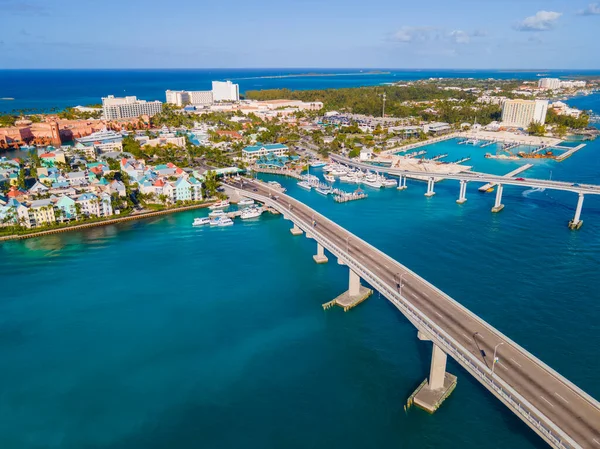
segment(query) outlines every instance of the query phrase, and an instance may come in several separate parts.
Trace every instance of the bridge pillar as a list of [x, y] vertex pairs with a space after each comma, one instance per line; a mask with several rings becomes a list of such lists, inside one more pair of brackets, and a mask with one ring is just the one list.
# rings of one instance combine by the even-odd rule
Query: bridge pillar
[[341, 306], [345, 312], [356, 306], [368, 298], [373, 292], [371, 289], [361, 285], [361, 281], [360, 276], [349, 267], [349, 287], [347, 291], [343, 293], [333, 300], [322, 305], [325, 310], [336, 305]]
[[574, 217], [569, 223], [569, 228], [572, 229], [578, 229], [582, 226], [583, 222], [584, 221], [580, 219], [583, 203], [584, 197], [584, 193], [579, 193], [579, 196]]
[[291, 234], [295, 236], [302, 235], [303, 233], [303, 231], [294, 223], [293, 229], [292, 227], [290, 230]]
[[432, 355], [429, 378], [424, 380], [423, 382], [411, 396], [408, 401], [409, 407], [413, 403], [423, 409], [431, 413], [438, 409], [444, 400], [449, 396], [456, 386], [457, 380], [456, 376], [446, 373], [446, 367], [447, 355], [441, 348], [434, 343], [432, 350]]
[[427, 191], [425, 194], [426, 197], [430, 197], [434, 195], [435, 195], [434, 189], [434, 185], [435, 183], [434, 178], [429, 178], [428, 181]]
[[503, 187], [502, 183], [497, 185], [497, 190], [494, 207], [490, 210], [495, 213], [501, 211], [504, 207], [505, 206], [501, 203], [502, 199]]
[[348, 292], [350, 296], [355, 296], [359, 294], [361, 285], [359, 275], [355, 273], [352, 269], [349, 269], [349, 287]]
[[459, 197], [456, 202], [459, 204], [462, 204], [467, 201], [466, 196], [466, 192], [467, 180], [460, 180], [460, 186]]
[[403, 176], [401, 175], [398, 182], [398, 186], [397, 189], [399, 190], [403, 190], [407, 188], [406, 181], [406, 176]]
[[314, 261], [318, 264], [328, 263], [328, 259], [326, 255], [325, 257], [323, 246], [321, 244], [317, 243], [317, 254], [313, 256]]

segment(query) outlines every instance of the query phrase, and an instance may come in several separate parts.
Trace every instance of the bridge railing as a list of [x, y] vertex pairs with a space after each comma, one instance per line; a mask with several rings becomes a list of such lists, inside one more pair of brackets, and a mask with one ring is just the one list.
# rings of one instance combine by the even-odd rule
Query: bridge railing
[[[280, 203], [262, 195], [249, 192], [244, 190], [244, 195], [267, 204], [282, 213], [286, 218], [290, 219], [310, 236], [340, 259], [374, 287], [396, 306], [414, 324], [430, 336], [441, 347], [487, 387], [504, 401], [518, 416], [537, 430], [558, 448], [573, 449], [581, 447], [534, 406], [509, 385], [499, 377], [492, 377], [490, 370], [486, 367], [465, 348], [433, 322], [429, 320], [425, 314], [415, 307], [377, 275], [369, 270], [343, 249], [326, 237], [291, 210], [287, 209]], [[315, 211], [314, 216], [325, 221], [349, 236], [365, 245], [370, 247], [395, 263], [397, 262], [327, 218]], [[279, 191], [274, 194], [279, 195]]]

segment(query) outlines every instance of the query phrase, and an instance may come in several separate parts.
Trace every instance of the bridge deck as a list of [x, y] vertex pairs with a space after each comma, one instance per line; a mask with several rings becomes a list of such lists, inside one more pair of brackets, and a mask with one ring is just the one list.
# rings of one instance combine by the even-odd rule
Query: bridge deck
[[[533, 164], [526, 164], [510, 172], [503, 176], [503, 177], [510, 178], [515, 176], [527, 170], [533, 166]], [[483, 186], [479, 187], [479, 191], [485, 192], [486, 191], [490, 188], [495, 186], [498, 184], [496, 183], [488, 183]]]
[[[544, 439], [554, 447], [600, 449], [600, 404], [595, 400], [496, 329], [409, 269], [302, 203], [259, 182], [247, 181], [238, 187], [244, 190], [244, 195], [265, 203], [278, 210], [345, 263], [389, 300], [423, 333], [450, 355]], [[500, 343], [504, 344], [498, 348], [499, 361], [492, 377], [491, 370], [494, 347]], [[397, 278], [403, 274], [402, 297], [397, 292]]]

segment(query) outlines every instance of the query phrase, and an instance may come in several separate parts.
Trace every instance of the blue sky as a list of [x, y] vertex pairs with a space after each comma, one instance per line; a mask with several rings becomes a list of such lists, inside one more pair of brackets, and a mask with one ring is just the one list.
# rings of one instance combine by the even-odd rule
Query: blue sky
[[430, 0], [426, 1], [384, 0], [210, 0], [100, 0], [0, 0], [0, 68], [132, 68], [335, 67], [443, 68], [565, 68], [600, 69], [598, 39], [600, 28], [600, 4], [587, 1], [481, 0]]

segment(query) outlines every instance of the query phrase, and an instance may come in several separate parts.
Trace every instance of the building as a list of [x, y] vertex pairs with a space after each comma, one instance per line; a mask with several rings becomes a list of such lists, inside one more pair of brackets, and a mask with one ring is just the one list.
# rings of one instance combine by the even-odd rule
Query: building
[[578, 109], [569, 107], [568, 105], [560, 101], [552, 103], [549, 107], [558, 115], [565, 115], [577, 118], [581, 116], [582, 111]]
[[423, 125], [423, 131], [426, 133], [431, 133], [437, 135], [446, 133], [451, 131], [451, 127], [448, 123], [442, 122], [436, 122], [432, 123]]
[[524, 128], [526, 128], [533, 122], [540, 124], [544, 124], [545, 123], [548, 106], [548, 100], [525, 100], [517, 99], [515, 100], [508, 100], [504, 102], [502, 109], [502, 119], [503, 125]]
[[236, 102], [239, 101], [239, 85], [231, 83], [231, 81], [222, 82], [218, 81], [212, 81], [212, 89], [213, 101], [217, 102], [224, 101]]
[[148, 102], [144, 100], [138, 100], [135, 96], [119, 97], [114, 97], [112, 94], [107, 97], [102, 97], [103, 111], [104, 118], [109, 120], [136, 117], [143, 115], [154, 116], [162, 111], [162, 103], [159, 101], [154, 101]]
[[574, 81], [569, 80], [565, 81], [560, 81], [560, 88], [567, 89], [581, 88], [585, 88], [587, 84], [585, 80], [578, 81]]
[[549, 90], [555, 90], [560, 88], [561, 86], [561, 81], [557, 78], [541, 78], [538, 82], [538, 86], [540, 89]]
[[282, 144], [268, 144], [256, 143], [256, 145], [245, 147], [242, 151], [242, 159], [246, 161], [259, 159], [265, 157], [279, 157], [284, 156], [288, 154], [288, 147]]
[[189, 103], [193, 105], [209, 105], [213, 103], [214, 96], [212, 91], [188, 91], [189, 99]]

